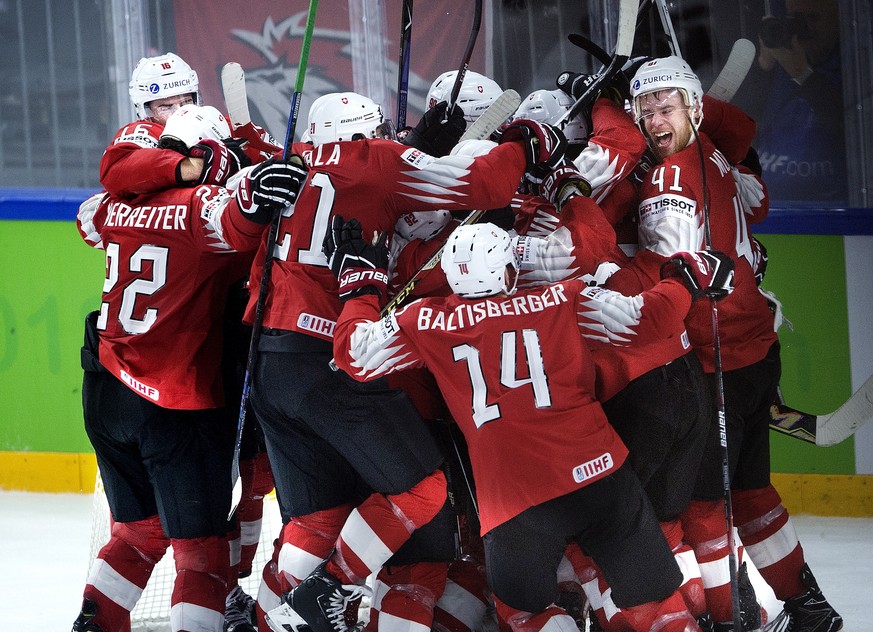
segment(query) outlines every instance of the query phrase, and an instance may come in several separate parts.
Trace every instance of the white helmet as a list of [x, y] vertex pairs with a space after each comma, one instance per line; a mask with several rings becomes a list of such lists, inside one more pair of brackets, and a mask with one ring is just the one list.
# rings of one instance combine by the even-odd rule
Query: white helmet
[[[511, 240], [507, 232], [491, 223], [482, 223], [463, 226], [459, 226], [449, 237], [442, 253], [441, 266], [454, 293], [466, 298], [477, 298], [490, 296], [503, 292], [509, 295], [515, 293], [518, 266]], [[506, 284], [506, 266], [512, 267], [512, 286]]]
[[[503, 91], [495, 81], [478, 73], [467, 70], [465, 74], [457, 99], [457, 105], [461, 107], [468, 122], [475, 122], [497, 97], [501, 95]], [[427, 94], [425, 106], [426, 110], [431, 109], [440, 102], [449, 100], [458, 70], [443, 73], [433, 82]]]
[[[554, 124], [574, 105], [574, 100], [561, 89], [554, 90], [537, 90], [533, 92], [524, 99], [514, 114], [513, 119], [528, 119], [543, 123]], [[583, 116], [576, 116], [565, 125], [563, 132], [570, 144], [585, 143], [589, 135], [586, 122]]]
[[365, 96], [352, 92], [326, 94], [315, 100], [310, 107], [307, 131], [311, 141], [316, 146], [330, 142], [356, 140], [359, 134], [364, 138], [391, 137], [391, 123], [384, 118], [381, 106]]
[[147, 103], [156, 100], [184, 94], [192, 94], [195, 104], [200, 104], [198, 75], [184, 60], [172, 53], [168, 53], [161, 56], [142, 58], [137, 64], [131, 76], [129, 87], [129, 94], [135, 109], [136, 116], [142, 120], [151, 114], [147, 111]]
[[635, 121], [639, 122], [641, 115], [641, 102], [639, 97], [649, 93], [664, 90], [676, 89], [682, 94], [685, 105], [693, 110], [692, 121], [697, 117], [696, 126], [702, 119], [702, 101], [703, 91], [700, 80], [690, 67], [680, 56], [669, 56], [651, 60], [638, 68], [630, 83], [630, 93], [632, 110]]
[[452, 219], [450, 211], [444, 210], [436, 210], [434, 211], [421, 211], [406, 213], [399, 218], [395, 225], [395, 233], [406, 240], [419, 239], [427, 241], [437, 235]]
[[168, 117], [160, 139], [170, 138], [179, 140], [189, 149], [205, 139], [219, 140], [220, 141], [231, 137], [231, 131], [227, 119], [215, 108], [211, 106], [200, 106], [189, 104], [178, 109]]

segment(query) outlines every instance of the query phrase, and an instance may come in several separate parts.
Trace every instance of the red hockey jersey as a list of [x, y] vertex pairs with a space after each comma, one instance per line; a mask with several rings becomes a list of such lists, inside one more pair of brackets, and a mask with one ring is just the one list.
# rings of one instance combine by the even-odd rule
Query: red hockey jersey
[[[448, 156], [437, 159], [418, 150], [393, 141], [376, 139], [328, 143], [302, 153], [311, 172], [295, 203], [281, 219], [262, 324], [268, 328], [297, 331], [325, 339], [331, 339], [340, 308], [336, 281], [322, 251], [323, 241], [333, 215], [358, 219], [368, 237], [383, 230], [391, 234], [399, 216], [412, 211], [435, 210], [491, 209], [508, 205], [525, 169], [524, 153], [520, 144], [509, 142], [496, 147], [489, 153], [478, 157]], [[246, 322], [252, 322], [261, 279], [266, 243], [255, 257], [250, 276], [251, 298], [246, 313]]]
[[78, 230], [87, 244], [106, 251], [106, 276], [97, 327], [100, 334], [99, 361], [131, 389], [162, 407], [177, 409], [203, 409], [221, 406], [224, 401], [219, 371], [221, 360], [221, 326], [229, 285], [245, 276], [251, 264], [252, 253], [260, 242], [264, 227], [245, 218], [226, 189], [210, 186], [175, 188], [140, 199], [133, 205], [106, 195], [98, 206], [82, 205], [77, 218]]
[[143, 120], [130, 123], [118, 130], [114, 139], [104, 152], [100, 162], [100, 183], [113, 197], [130, 200], [139, 195], [153, 193], [177, 186], [176, 171], [177, 165], [186, 157], [173, 150], [158, 148], [159, 139], [164, 129], [163, 125], [150, 121]]
[[[752, 266], [755, 260], [748, 220], [763, 218], [767, 209], [765, 189], [760, 179], [748, 173], [740, 174], [703, 133], [700, 139], [652, 168], [641, 185], [638, 214], [640, 249], [630, 264], [612, 276], [606, 286], [629, 295], [650, 287], [660, 279], [660, 266], [675, 252], [702, 250], [706, 246], [704, 220], [708, 211], [712, 247], [730, 256], [735, 262], [735, 290], [718, 304], [722, 359], [724, 371], [740, 368], [761, 360], [776, 339], [773, 317], [765, 298], [758, 290]], [[707, 373], [714, 371], [714, 347], [710, 305], [708, 301], [698, 301], [690, 310], [687, 322], [690, 339]], [[748, 190], [744, 193], [737, 187], [740, 177]], [[748, 201], [755, 198], [758, 204], [753, 212]], [[705, 164], [705, 179], [701, 170], [701, 163]]]
[[380, 320], [378, 301], [369, 295], [347, 302], [337, 325], [333, 351], [339, 367], [361, 382], [408, 368], [424, 366], [435, 376], [452, 415], [466, 437], [475, 478], [483, 534], [530, 507], [571, 492], [614, 471], [626, 458], [627, 450], [608, 422], [594, 395], [595, 371], [585, 336], [593, 336], [621, 346], [684, 329], [682, 320], [690, 303], [690, 295], [680, 282], [669, 280], [639, 297], [626, 297], [574, 280], [504, 296], [470, 300], [455, 295], [420, 299]]

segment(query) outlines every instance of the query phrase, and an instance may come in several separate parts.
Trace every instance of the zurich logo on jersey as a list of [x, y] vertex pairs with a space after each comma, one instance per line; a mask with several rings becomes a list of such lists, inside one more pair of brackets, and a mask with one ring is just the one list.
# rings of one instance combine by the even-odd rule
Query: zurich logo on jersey
[[160, 84], [156, 83], [153, 83], [149, 85], [148, 89], [151, 94], [155, 94], [159, 93], [160, 89]]

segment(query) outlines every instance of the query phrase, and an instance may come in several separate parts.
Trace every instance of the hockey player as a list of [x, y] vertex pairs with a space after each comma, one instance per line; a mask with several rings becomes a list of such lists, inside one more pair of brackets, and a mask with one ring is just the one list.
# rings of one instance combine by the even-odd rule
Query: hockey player
[[[617, 347], [591, 339], [591, 351], [597, 367], [596, 394], [609, 420], [630, 451], [629, 461], [650, 499], [662, 529], [684, 575], [680, 591], [691, 614], [702, 617], [706, 609], [700, 575], [692, 550], [684, 543], [678, 516], [690, 499], [709, 420], [704, 412], [709, 406], [708, 392], [702, 386], [702, 370], [685, 335], [670, 339], [658, 339], [629, 347]], [[564, 169], [543, 180], [539, 196], [518, 197], [516, 229], [522, 236], [518, 241], [519, 252], [543, 250], [528, 263], [523, 256], [519, 285], [546, 280], [554, 282], [585, 275], [589, 283], [597, 282], [596, 266], [614, 269], [630, 261], [617, 246], [615, 232], [610, 226], [627, 213], [627, 202], [635, 198], [635, 187], [630, 177], [645, 148], [645, 139], [614, 100], [601, 97], [596, 100], [589, 121], [594, 133], [574, 161], [573, 169]], [[623, 629], [618, 610], [611, 604], [610, 593], [596, 566], [572, 544], [566, 552], [601, 626], [607, 630]], [[573, 101], [561, 90], [533, 92], [523, 103], [517, 114], [537, 116], [553, 121], [563, 116]], [[572, 185], [574, 177], [590, 182], [591, 198], [578, 195], [584, 184], [557, 209], [562, 178]], [[545, 248], [541, 238], [558, 239], [570, 250], [563, 256], [559, 248]], [[585, 129], [577, 118], [569, 122]]]
[[[171, 629], [223, 631], [229, 564], [227, 507], [230, 503], [230, 462], [233, 449], [233, 426], [226, 422], [220, 367], [223, 308], [230, 284], [243, 275], [275, 209], [293, 203], [307, 173], [299, 163], [270, 161], [239, 175], [240, 185], [236, 194], [217, 186], [173, 187], [128, 201], [107, 195], [94, 196], [80, 207], [76, 225], [87, 244], [106, 251], [106, 276], [100, 310], [90, 315], [83, 352], [83, 405], [86, 430], [95, 450], [113, 520], [110, 540], [101, 550], [85, 586], [82, 611], [73, 626], [74, 632], [120, 632], [130, 628], [129, 616], [155, 565], [169, 545], [173, 546], [177, 577], [172, 596]], [[226, 125], [211, 137], [212, 124], [199, 132], [204, 137], [215, 141], [230, 132]], [[191, 120], [208, 120], [192, 104]]]
[[[356, 219], [343, 224], [337, 216], [325, 247], [341, 284], [350, 287], [333, 342], [337, 365], [359, 381], [415, 366], [427, 366], [436, 377], [453, 416], [467, 439], [476, 482], [488, 577], [502, 618], [515, 630], [576, 629], [574, 621], [554, 605], [558, 565], [568, 538], [577, 540], [600, 563], [633, 630], [699, 630], [677, 591], [681, 575], [636, 477], [625, 461], [627, 452], [594, 398], [594, 369], [583, 334], [596, 332], [620, 344], [629, 344], [629, 337], [681, 335], [690, 297], [683, 284], [670, 279], [643, 296], [627, 298], [574, 280], [515, 294], [517, 264], [509, 234], [490, 223], [456, 228], [442, 254], [442, 267], [455, 294], [445, 298], [423, 298], [380, 320], [378, 297], [383, 290], [373, 276], [364, 281], [359, 271], [385, 267], [388, 254], [372, 244]], [[730, 262], [725, 258], [686, 255], [664, 269], [670, 275], [678, 265], [692, 291], [702, 296], [701, 278], [727, 290]], [[701, 264], [695, 274], [682, 262], [687, 258]]]
[[[769, 410], [780, 375], [779, 346], [767, 301], [757, 290], [754, 270], [755, 258], [748, 222], [766, 214], [764, 184], [739, 177], [729, 161], [698, 128], [704, 116], [701, 85], [695, 74], [680, 57], [665, 57], [642, 64], [631, 82], [632, 113], [660, 161], [642, 181], [638, 213], [640, 250], [631, 264], [611, 277], [608, 286], [626, 293], [639, 291], [656, 283], [660, 266], [676, 252], [710, 246], [727, 253], [735, 263], [735, 291], [718, 305], [725, 396], [727, 439], [735, 524], [752, 560], [784, 604], [795, 629], [823, 631], [841, 629], [842, 619], [823, 598], [803, 558], [803, 553], [787, 513], [769, 479]], [[695, 500], [684, 514], [685, 539], [694, 546], [702, 571], [708, 605], [718, 630], [732, 630], [726, 524], [724, 519], [722, 471], [718, 466], [702, 468]], [[714, 342], [710, 307], [700, 302], [692, 307], [686, 322], [693, 347], [710, 379], [714, 379]], [[712, 432], [702, 464], [720, 463], [718, 437]], [[749, 205], [749, 198], [757, 200], [758, 206]]]
[[[130, 199], [139, 194], [152, 193], [172, 187], [204, 184], [224, 185], [228, 178], [242, 166], [259, 162], [282, 151], [264, 130], [253, 124], [234, 128], [225, 140], [205, 142], [186, 156], [159, 146], [159, 140], [168, 119], [177, 109], [189, 104], [201, 105], [198, 75], [184, 60], [172, 53], [140, 59], [132, 73], [129, 85], [129, 93], [137, 119], [119, 129], [100, 161], [100, 183], [113, 196]], [[232, 134], [237, 140], [232, 143], [228, 139]]]
[[481, 74], [471, 71], [465, 73], [456, 101], [450, 112], [448, 104], [458, 71], [450, 71], [442, 74], [433, 82], [426, 96], [424, 115], [416, 126], [400, 135], [403, 142], [436, 157], [448, 155], [458, 142], [468, 125], [476, 121], [503, 91], [495, 81]]
[[[525, 170], [560, 160], [565, 145], [559, 132], [534, 123], [519, 127], [516, 137], [479, 158], [447, 157], [438, 159], [391, 140], [376, 137], [386, 130], [381, 108], [370, 99], [354, 93], [334, 93], [315, 101], [309, 113], [308, 130], [314, 146], [304, 156], [312, 172], [291, 214], [280, 223], [252, 388], [252, 407], [264, 430], [283, 520], [280, 567], [291, 601], [267, 613], [270, 626], [281, 631], [284, 625], [300, 625], [300, 614], [315, 631], [343, 629], [336, 615], [359, 594], [358, 586], [407, 540], [411, 531], [429, 521], [446, 500], [445, 478], [439, 468], [442, 457], [413, 407], [403, 394], [378, 382], [363, 386], [330, 369], [332, 332], [340, 309], [339, 295], [346, 291], [333, 277], [320, 247], [333, 214], [356, 212], [371, 230], [390, 232], [401, 214], [414, 210], [488, 208], [506, 206]], [[252, 296], [258, 295], [264, 245], [250, 273]], [[251, 300], [246, 317], [250, 321], [255, 307]]]

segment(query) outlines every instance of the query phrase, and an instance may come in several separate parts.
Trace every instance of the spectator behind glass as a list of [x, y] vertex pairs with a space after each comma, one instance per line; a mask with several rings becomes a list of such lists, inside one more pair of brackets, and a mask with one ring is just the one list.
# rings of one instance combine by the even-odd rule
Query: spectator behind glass
[[838, 0], [785, 0], [785, 14], [774, 11], [779, 17], [764, 16], [759, 29], [757, 64], [753, 65], [748, 81], [736, 100], [758, 122], [758, 134], [755, 142], [771, 198], [775, 203], [800, 201], [846, 204], [848, 200], [839, 35]]

